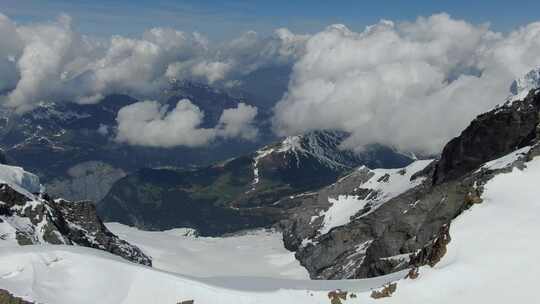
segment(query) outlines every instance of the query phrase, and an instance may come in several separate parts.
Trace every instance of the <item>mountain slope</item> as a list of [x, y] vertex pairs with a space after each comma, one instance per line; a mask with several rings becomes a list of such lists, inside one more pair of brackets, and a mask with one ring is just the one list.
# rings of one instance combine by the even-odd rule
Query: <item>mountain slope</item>
[[526, 74], [522, 77], [515, 80], [510, 87], [510, 91], [511, 95], [508, 97], [507, 101], [511, 103], [512, 102], [517, 100], [521, 100], [527, 97], [530, 91], [540, 88], [540, 67], [537, 67]]
[[[510, 302], [523, 303], [535, 303], [537, 295], [533, 292], [540, 269], [533, 241], [540, 226], [537, 217], [539, 210], [537, 181], [540, 177], [540, 159], [536, 157], [526, 163], [527, 167], [522, 169], [514, 168], [495, 176], [485, 184], [482, 196], [483, 202], [464, 212], [454, 220], [449, 230], [452, 240], [440, 262], [433, 267], [425, 266], [419, 268], [417, 279], [403, 279], [408, 272], [398, 272], [389, 276], [360, 280], [347, 280], [317, 281], [270, 279], [255, 277], [236, 277], [234, 273], [226, 277], [212, 277], [200, 279], [164, 272], [130, 263], [104, 252], [82, 247], [47, 246], [43, 247], [30, 246], [9, 248], [0, 252], [0, 287], [25, 300], [47, 304], [82, 303], [95, 303], [96, 299], [105, 304], [174, 303], [192, 300], [196, 303], [272, 303], [295, 304], [332, 303], [328, 295], [336, 289], [348, 292], [344, 304], [377, 303], [404, 304], [409, 303], [431, 304], [480, 303], [505, 304]], [[391, 281], [396, 282], [396, 289], [390, 298], [372, 299], [373, 290], [380, 290], [383, 285]], [[214, 254], [204, 251], [197, 254]]]
[[[403, 192], [397, 196], [387, 189], [395, 188], [396, 179], [390, 174], [371, 183], [370, 178], [376, 173], [362, 169], [326, 188], [316, 193], [300, 195], [289, 200], [288, 204], [299, 205], [289, 213], [293, 215], [280, 223], [287, 248], [296, 251], [296, 256], [308, 270], [312, 278], [358, 278], [378, 276], [409, 267], [436, 263], [444, 253], [445, 244], [449, 238], [448, 229], [454, 219], [472, 206], [482, 202], [481, 196], [487, 182], [499, 174], [511, 171], [513, 167], [523, 168], [527, 162], [538, 155], [540, 138], [538, 131], [540, 107], [540, 95], [534, 89], [524, 100], [517, 100], [478, 117], [459, 136], [448, 143], [438, 161], [411, 175], [406, 171], [402, 174], [410, 176], [411, 187], [402, 188]], [[333, 214], [333, 208], [343, 204], [348, 212], [343, 222], [328, 229], [324, 226], [328, 216]], [[388, 184], [381, 188], [380, 183]], [[381, 201], [381, 197], [389, 198]]]
[[109, 231], [97, 216], [94, 205], [89, 202], [82, 202], [74, 203], [59, 199], [53, 201], [47, 194], [37, 193], [41, 188], [38, 177], [15, 166], [0, 165], [0, 248], [22, 245], [45, 244], [54, 244], [77, 245], [95, 248], [116, 254], [128, 260], [146, 265], [151, 265], [151, 260], [138, 248], [120, 239]]
[[278, 143], [263, 148], [249, 155], [232, 159], [212, 166], [189, 170], [143, 169], [118, 181], [98, 206], [99, 213], [108, 221], [115, 221], [148, 229], [168, 229], [178, 227], [187, 227], [196, 228], [202, 235], [215, 235], [250, 228], [268, 226], [283, 218], [293, 205], [285, 204], [280, 201], [284, 197], [306, 191], [317, 189], [332, 182], [339, 176], [357, 166], [363, 164], [392, 167], [401, 166], [410, 162], [408, 157], [384, 147], [374, 146], [361, 153], [356, 153], [338, 148], [348, 134], [331, 131], [316, 131], [305, 135], [290, 137]]

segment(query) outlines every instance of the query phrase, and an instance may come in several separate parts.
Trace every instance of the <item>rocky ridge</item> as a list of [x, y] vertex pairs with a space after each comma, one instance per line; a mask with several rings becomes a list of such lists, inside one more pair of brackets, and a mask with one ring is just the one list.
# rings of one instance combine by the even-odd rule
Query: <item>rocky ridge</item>
[[[15, 178], [10, 180], [3, 178], [0, 182], [0, 246], [49, 244], [58, 245], [76, 245], [94, 248], [113, 253], [133, 262], [151, 266], [151, 259], [138, 248], [122, 240], [107, 229], [97, 215], [94, 204], [90, 202], [72, 202], [60, 199], [53, 200], [46, 193], [31, 193], [32, 188], [27, 188]], [[3, 166], [0, 171], [4, 172], [9, 170], [10, 166]], [[16, 173], [16, 168], [11, 167]]]
[[[401, 192], [381, 202], [380, 183], [388, 183], [387, 188], [391, 188], [394, 182], [390, 174], [379, 177], [375, 183], [367, 184], [375, 174], [372, 170], [363, 168], [319, 191], [291, 197], [289, 203], [298, 206], [289, 212], [293, 215], [278, 225], [283, 230], [285, 243], [288, 249], [296, 251], [296, 257], [308, 270], [313, 279], [344, 279], [373, 277], [408, 268], [437, 262], [444, 253], [445, 244], [451, 240], [447, 230], [453, 219], [475, 204], [480, 203], [483, 185], [497, 174], [525, 166], [527, 161], [539, 154], [540, 90], [532, 90], [525, 99], [513, 101], [477, 117], [461, 134], [446, 145], [439, 160], [420, 168], [410, 176], [411, 187], [401, 188]], [[326, 231], [321, 230], [326, 216], [334, 205], [348, 201], [356, 209], [345, 222]], [[359, 208], [358, 204], [362, 206], [378, 205], [375, 210]]]
[[13, 296], [12, 294], [5, 290], [1, 289], [0, 290], [0, 304], [34, 304], [31, 302], [26, 301], [21, 298]]

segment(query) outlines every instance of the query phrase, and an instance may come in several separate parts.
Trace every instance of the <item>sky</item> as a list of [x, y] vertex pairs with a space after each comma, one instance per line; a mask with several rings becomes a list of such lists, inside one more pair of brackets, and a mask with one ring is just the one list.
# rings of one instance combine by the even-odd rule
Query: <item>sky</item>
[[61, 12], [73, 17], [75, 26], [84, 34], [103, 36], [114, 34], [135, 36], [146, 29], [158, 26], [175, 28], [185, 31], [199, 31], [214, 40], [226, 40], [236, 36], [239, 32], [254, 30], [263, 33], [270, 33], [274, 28], [285, 27], [298, 33], [313, 33], [321, 30], [329, 24], [341, 23], [357, 31], [382, 19], [399, 20], [413, 20], [419, 16], [428, 16], [436, 13], [445, 12], [458, 19], [464, 19], [472, 23], [477, 24], [489, 22], [494, 30], [504, 32], [511, 30], [520, 25], [534, 21], [540, 10], [540, 1], [525, 1], [514, 2], [497, 0], [493, 1], [482, 0], [476, 1], [457, 0], [449, 1], [364, 1], [344, 0], [340, 1], [314, 0], [275, 0], [271, 1], [257, 0], [185, 0], [181, 1], [167, 0], [157, 1], [149, 0], [2, 0], [0, 6], [2, 12], [17, 22], [39, 22], [55, 19]]

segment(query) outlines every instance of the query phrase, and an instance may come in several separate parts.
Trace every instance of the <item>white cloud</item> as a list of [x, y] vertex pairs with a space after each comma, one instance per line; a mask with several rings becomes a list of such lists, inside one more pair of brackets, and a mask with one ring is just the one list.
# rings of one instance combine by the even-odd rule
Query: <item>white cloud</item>
[[305, 53], [295, 65], [288, 92], [275, 108], [274, 126], [281, 135], [294, 134], [308, 130], [325, 128], [344, 130], [353, 134], [345, 143], [346, 147], [359, 148], [372, 143], [379, 143], [395, 147], [402, 150], [426, 153], [438, 153], [444, 143], [456, 135], [477, 115], [504, 101], [512, 80], [540, 63], [540, 23], [531, 24], [507, 35], [490, 32], [486, 26], [477, 26], [440, 14], [407, 23], [395, 24], [389, 21], [382, 21], [359, 33], [351, 31], [342, 25], [334, 25], [308, 39]]
[[196, 147], [206, 145], [218, 137], [240, 137], [246, 139], [254, 139], [257, 134], [257, 130], [252, 124], [258, 109], [241, 103], [235, 108], [225, 110], [220, 118], [219, 123], [215, 128], [204, 128], [200, 127], [203, 122], [204, 114], [197, 106], [185, 99], [179, 101], [174, 109], [168, 111], [167, 107], [162, 105], [156, 101], [148, 101], [138, 102], [120, 109], [117, 116], [118, 130], [116, 141], [133, 145], [156, 147], [170, 147], [179, 146]]
[[78, 101], [91, 100], [99, 101], [97, 97], [111, 93], [121, 92], [137, 95], [147, 96], [160, 89], [167, 83], [165, 76], [170, 63], [179, 60], [190, 60], [200, 52], [204, 52], [207, 47], [206, 43], [201, 41], [199, 36], [194, 34], [188, 34], [170, 29], [154, 28], [144, 33], [142, 39], [135, 39], [118, 36], [113, 36], [107, 45], [104, 53], [82, 69], [84, 71], [72, 79], [71, 84], [75, 84], [75, 87], [82, 88], [83, 95], [79, 94]]
[[213, 49], [210, 49], [203, 57], [199, 57], [188, 60], [170, 63], [166, 75], [171, 78], [182, 79], [193, 78], [206, 81], [210, 84], [214, 83], [218, 81], [223, 81], [223, 86], [229, 86], [237, 81], [237, 78], [248, 74], [260, 68], [275, 65], [288, 65], [293, 63], [303, 54], [305, 44], [309, 36], [295, 34], [286, 29], [278, 29], [269, 37], [262, 37], [257, 33], [253, 31], [249, 31], [244, 33], [237, 38], [225, 43], [218, 45]]
[[0, 91], [13, 89], [5, 99], [4, 104], [20, 112], [28, 111], [41, 101], [72, 101], [80, 103], [96, 103], [109, 93], [127, 93], [139, 98], [151, 98], [163, 89], [171, 78], [180, 79], [192, 79], [213, 84], [217, 82], [224, 86], [235, 81], [235, 77], [241, 76], [265, 65], [291, 63], [301, 50], [302, 36], [297, 36], [286, 30], [279, 30], [271, 38], [260, 37], [255, 33], [251, 32], [231, 42], [213, 46], [201, 33], [188, 33], [168, 28], [153, 28], [143, 33], [140, 38], [129, 38], [116, 35], [107, 40], [98, 40], [78, 34], [72, 27], [70, 17], [63, 15], [55, 22], [22, 26], [14, 23], [8, 18], [0, 13]]
[[232, 68], [232, 62], [224, 62], [214, 61], [210, 62], [205, 60], [201, 61], [195, 60], [188, 60], [190, 61], [177, 62], [171, 63], [167, 68], [165, 75], [170, 79], [194, 79], [212, 84], [218, 81], [224, 80], [228, 75]]
[[233, 62], [236, 69], [235, 72], [239, 74], [247, 74], [259, 68], [270, 65], [289, 64], [294, 63], [304, 53], [306, 40], [311, 36], [294, 34], [287, 29], [282, 28], [274, 31], [273, 35], [269, 37], [262, 37], [257, 33], [253, 31], [249, 31], [243, 34], [239, 37], [221, 46], [219, 52], [220, 56], [227, 58]]
[[258, 133], [257, 127], [253, 126], [253, 122], [257, 114], [257, 108], [243, 103], [239, 103], [237, 108], [225, 109], [220, 117], [217, 129], [219, 135], [226, 138], [239, 137], [248, 140], [254, 140]]
[[[56, 21], [42, 24], [18, 25], [0, 13], [0, 91], [2, 103], [19, 112], [27, 111], [41, 101], [72, 101], [82, 103], [96, 103], [109, 93], [126, 93], [138, 98], [152, 99], [171, 78], [196, 80], [227, 87], [235, 86], [244, 75], [266, 66], [295, 64], [288, 92], [275, 108], [274, 127], [280, 135], [295, 134], [314, 129], [328, 128], [348, 131], [353, 135], [344, 143], [348, 147], [359, 148], [372, 143], [382, 143], [402, 150], [436, 154], [446, 141], [460, 132], [474, 116], [504, 101], [512, 80], [540, 63], [540, 23], [533, 23], [506, 34], [491, 32], [487, 25], [475, 25], [440, 14], [410, 22], [395, 24], [388, 20], [368, 27], [362, 32], [354, 32], [341, 25], [334, 25], [315, 35], [297, 35], [286, 29], [277, 29], [269, 38], [248, 31], [236, 39], [215, 46], [199, 33], [189, 33], [167, 28], [153, 28], [143, 33], [139, 39], [115, 36], [103, 41], [81, 35], [74, 31], [68, 16], [62, 16]], [[199, 128], [201, 114], [198, 108], [184, 104], [168, 113], [157, 104], [146, 103], [129, 109], [153, 115], [150, 124], [142, 124], [125, 117], [121, 119], [152, 133], [152, 125], [175, 128], [180, 126], [168, 120], [169, 115], [192, 118], [189, 125], [183, 125], [184, 130], [205, 133], [198, 141], [207, 142], [217, 137], [235, 136], [249, 138], [249, 128], [235, 128], [235, 122], [255, 116], [252, 109], [239, 107], [234, 117], [226, 111], [219, 125], [208, 130]], [[151, 140], [147, 138], [141, 143], [134, 137], [126, 135], [125, 142], [153, 145], [201, 145], [196, 139], [174, 137]]]
[[79, 42], [78, 37], [74, 35], [70, 28], [70, 18], [62, 15], [57, 22], [53, 23], [27, 27], [17, 27], [15, 35], [24, 45], [20, 53], [15, 55], [17, 57], [17, 67], [20, 77], [14, 90], [10, 92], [7, 98], [7, 105], [15, 108], [19, 111], [24, 111], [32, 108], [35, 103], [38, 102], [54, 93], [60, 82], [62, 74], [61, 67], [70, 59], [74, 52], [72, 46]]

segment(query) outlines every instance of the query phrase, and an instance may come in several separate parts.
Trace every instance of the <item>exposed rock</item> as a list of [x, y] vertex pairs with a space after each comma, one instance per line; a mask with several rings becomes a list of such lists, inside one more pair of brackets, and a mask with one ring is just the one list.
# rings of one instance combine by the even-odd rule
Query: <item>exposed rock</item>
[[342, 300], [346, 300], [347, 298], [348, 293], [347, 291], [335, 290], [328, 293], [328, 298], [330, 299], [330, 303], [333, 304], [342, 304]]
[[0, 289], [0, 304], [34, 304], [31, 302], [29, 302], [22, 299], [23, 298], [16, 297], [11, 294], [7, 291], [2, 289]]
[[405, 278], [406, 279], [410, 279], [414, 280], [418, 278], [419, 276], [419, 268], [417, 267], [411, 267]]
[[138, 248], [122, 240], [107, 229], [97, 215], [94, 204], [87, 202], [71, 202], [63, 200], [52, 200], [47, 194], [35, 195], [23, 194], [13, 189], [10, 185], [0, 183], [0, 220], [8, 225], [3, 228], [3, 241], [16, 243], [20, 245], [43, 244], [60, 244], [85, 246], [107, 251], [120, 256], [128, 260], [145, 265], [151, 266], [151, 259]]
[[[293, 213], [278, 225], [283, 231], [285, 245], [288, 249], [296, 251], [296, 257], [314, 279], [344, 279], [374, 277], [409, 268], [436, 264], [445, 254], [447, 245], [450, 240], [449, 229], [452, 220], [471, 207], [482, 202], [481, 197], [484, 185], [497, 174], [526, 166], [526, 161], [540, 154], [539, 129], [540, 94], [533, 90], [524, 100], [514, 101], [480, 116], [456, 138], [449, 142], [445, 148], [440, 160], [413, 175], [410, 180], [421, 178], [421, 183], [373, 208], [359, 210], [348, 223], [331, 229], [327, 233], [321, 234], [321, 219], [317, 218], [321, 211], [330, 208], [330, 198], [340, 195], [354, 195], [366, 206], [370, 207], [373, 191], [363, 185], [366, 177], [353, 179], [343, 178], [332, 185], [317, 192], [295, 197], [295, 208]], [[376, 182], [392, 184], [392, 177], [380, 176]]]
[[107, 251], [143, 265], [151, 266], [151, 259], [147, 256], [138, 248], [119, 238], [107, 229], [96, 213], [96, 206], [91, 202], [77, 202], [75, 203], [64, 200], [56, 200], [53, 206], [62, 213], [63, 221], [67, 224], [61, 232], [69, 238], [75, 244], [91, 247]]
[[397, 283], [391, 283], [384, 286], [383, 287], [381, 291], [376, 290], [372, 291], [371, 296], [371, 297], [375, 299], [379, 299], [389, 297], [391, 297], [393, 293], [397, 290]]
[[[399, 243], [393, 239], [399, 237], [402, 244], [408, 239], [407, 234], [400, 231], [400, 227], [404, 225], [410, 226], [415, 225], [416, 214], [420, 204], [419, 199], [429, 188], [431, 184], [430, 174], [434, 166], [427, 165], [431, 170], [426, 171], [422, 170], [424, 176], [414, 172], [408, 173], [419, 183], [412, 183], [410, 189], [401, 194], [397, 193], [397, 197], [381, 201], [378, 196], [377, 191], [370, 189], [357, 189], [361, 185], [372, 178], [379, 179], [367, 168], [356, 171], [332, 185], [314, 194], [295, 197], [301, 202], [288, 219], [280, 223], [280, 227], [283, 231], [285, 245], [290, 250], [296, 251], [296, 257], [315, 279], [331, 279], [373, 276], [388, 272], [388, 268], [396, 267], [392, 259], [384, 260], [384, 258], [402, 254], [397, 247]], [[317, 218], [321, 210], [329, 208], [329, 199], [341, 194], [355, 194], [360, 201], [368, 198], [366, 206], [370, 206], [373, 201], [372, 209], [362, 209], [352, 217], [350, 223], [331, 229], [327, 234], [321, 234], [322, 218]], [[437, 205], [441, 197], [437, 197], [425, 204]], [[385, 249], [387, 241], [392, 245], [392, 251]], [[392, 218], [401, 218], [403, 222], [395, 223]], [[396, 234], [389, 231], [396, 228]], [[391, 177], [388, 182], [392, 182], [395, 177]]]
[[539, 115], [540, 97], [537, 90], [532, 90], [524, 100], [518, 100], [479, 116], [462, 132], [460, 136], [453, 139], [444, 147], [434, 178], [434, 183], [438, 184], [458, 178], [475, 169], [485, 162], [498, 158], [524, 146], [530, 145], [537, 135], [537, 127], [540, 121]]
[[426, 265], [433, 267], [440, 261], [447, 251], [447, 245], [450, 243], [451, 239], [449, 232], [449, 225], [443, 225], [440, 230], [436, 239], [432, 241], [418, 252], [410, 256], [409, 265], [413, 266], [412, 270], [413, 269], [418, 269], [418, 267]]

